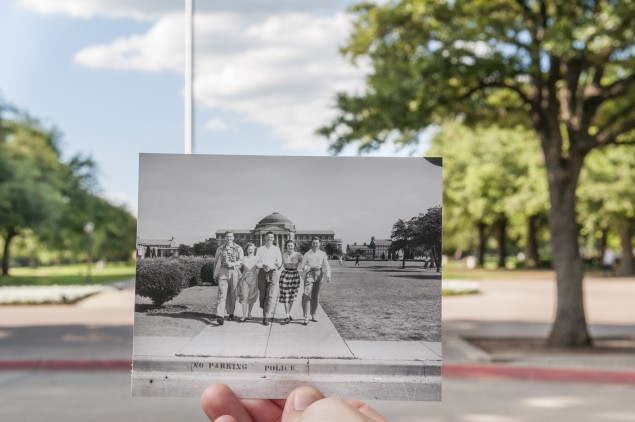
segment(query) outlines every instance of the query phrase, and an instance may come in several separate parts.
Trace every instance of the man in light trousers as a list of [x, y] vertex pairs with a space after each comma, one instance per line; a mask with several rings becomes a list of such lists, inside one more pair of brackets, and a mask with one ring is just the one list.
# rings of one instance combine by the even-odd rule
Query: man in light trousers
[[303, 325], [308, 325], [308, 312], [310, 309], [311, 317], [311, 321], [316, 322], [316, 315], [319, 299], [321, 283], [324, 278], [329, 282], [331, 278], [331, 271], [327, 256], [325, 252], [320, 250], [320, 241], [316, 236], [312, 240], [312, 249], [307, 252], [303, 257], [303, 261], [300, 267], [304, 272], [304, 291], [302, 299], [302, 306], [304, 317]]
[[258, 286], [260, 294], [260, 305], [263, 310], [263, 325], [269, 325], [269, 318], [272, 322], [279, 294], [279, 271], [282, 265], [282, 256], [280, 248], [273, 244], [274, 236], [274, 232], [268, 232], [265, 236], [266, 241], [264, 245], [258, 248], [256, 255], [257, 261], [256, 265], [259, 269], [258, 278]]
[[225, 244], [216, 250], [214, 265], [214, 278], [217, 282], [218, 286], [218, 301], [216, 309], [216, 317], [219, 325], [223, 325], [225, 313], [229, 313], [229, 321], [233, 320], [236, 301], [237, 297], [236, 290], [238, 281], [240, 277], [240, 268], [242, 264], [244, 256], [242, 248], [233, 242], [234, 238], [234, 233], [230, 231], [225, 233]]

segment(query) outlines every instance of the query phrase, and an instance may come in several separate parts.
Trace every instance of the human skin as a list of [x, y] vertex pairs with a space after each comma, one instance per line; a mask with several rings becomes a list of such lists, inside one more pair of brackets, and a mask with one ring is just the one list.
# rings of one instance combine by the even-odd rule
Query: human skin
[[231, 389], [223, 384], [215, 384], [208, 387], [203, 393], [201, 400], [203, 410], [209, 419], [214, 422], [312, 422], [333, 421], [356, 422], [387, 422], [381, 415], [361, 401], [346, 401], [335, 398], [326, 398], [315, 388], [307, 386], [300, 387], [290, 393], [287, 399], [276, 400], [256, 399], [238, 399]]

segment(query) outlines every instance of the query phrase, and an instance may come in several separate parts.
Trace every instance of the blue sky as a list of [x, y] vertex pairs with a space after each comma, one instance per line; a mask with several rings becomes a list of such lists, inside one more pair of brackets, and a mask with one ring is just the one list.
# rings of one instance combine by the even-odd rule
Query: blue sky
[[[183, 0], [13, 0], [0, 2], [0, 50], [3, 64], [0, 68], [0, 94], [3, 99], [62, 131], [66, 157], [79, 153], [92, 156], [98, 162], [100, 182], [105, 197], [126, 203], [135, 213], [137, 204], [138, 152], [183, 153]], [[336, 53], [349, 32], [351, 22], [344, 9], [351, 2], [332, 0], [295, 2], [290, 0], [272, 0], [264, 4], [255, 0], [221, 0], [211, 3], [198, 0], [195, 39], [195, 122], [196, 154], [327, 155], [327, 143], [312, 132], [328, 121], [334, 95], [337, 90], [355, 91], [362, 87], [364, 69], [351, 66]], [[389, 146], [376, 155], [407, 155], [410, 151], [395, 152]]]

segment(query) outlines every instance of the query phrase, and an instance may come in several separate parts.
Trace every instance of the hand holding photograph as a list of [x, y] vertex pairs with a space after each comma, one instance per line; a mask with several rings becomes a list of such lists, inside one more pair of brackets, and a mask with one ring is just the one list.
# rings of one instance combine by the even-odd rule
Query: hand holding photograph
[[236, 156], [141, 154], [140, 161], [136, 294], [132, 384], [133, 396], [199, 396], [208, 385], [222, 381], [242, 398], [284, 398], [296, 388], [309, 383], [327, 395], [353, 399], [441, 400], [441, 159], [402, 158]]

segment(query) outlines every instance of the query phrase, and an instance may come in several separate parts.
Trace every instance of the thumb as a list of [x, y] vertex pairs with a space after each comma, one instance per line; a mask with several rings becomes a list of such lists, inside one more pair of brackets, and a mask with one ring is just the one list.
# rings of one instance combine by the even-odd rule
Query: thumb
[[300, 421], [303, 411], [309, 407], [312, 404], [324, 398], [324, 396], [315, 388], [308, 386], [304, 386], [298, 388], [291, 392], [287, 399], [283, 412], [281, 422], [295, 422]]

